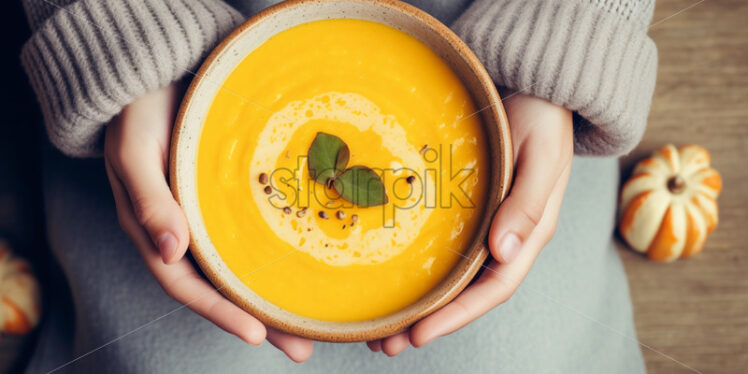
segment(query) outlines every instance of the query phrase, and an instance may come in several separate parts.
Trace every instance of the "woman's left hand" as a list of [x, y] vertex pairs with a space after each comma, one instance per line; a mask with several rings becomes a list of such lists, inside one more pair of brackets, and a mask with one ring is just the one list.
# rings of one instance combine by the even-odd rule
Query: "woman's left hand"
[[412, 326], [410, 330], [393, 336], [366, 343], [373, 352], [381, 351], [390, 356], [398, 355], [410, 345], [421, 347], [440, 337], [456, 331], [509, 299], [528, 273], [538, 255], [554, 234], [564, 193], [568, 182], [573, 152], [573, 129], [571, 112], [546, 100], [524, 94], [515, 94], [503, 103], [509, 120], [515, 156], [515, 179], [510, 194], [500, 206], [492, 222], [488, 240], [492, 259], [480, 277], [449, 304]]

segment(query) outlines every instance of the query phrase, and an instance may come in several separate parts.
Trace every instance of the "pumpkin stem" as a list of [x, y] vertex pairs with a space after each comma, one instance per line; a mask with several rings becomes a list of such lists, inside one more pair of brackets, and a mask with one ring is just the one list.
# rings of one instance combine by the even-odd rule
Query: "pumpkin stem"
[[682, 193], [685, 189], [686, 185], [685, 180], [679, 175], [675, 175], [670, 178], [669, 178], [667, 182], [667, 186], [670, 192], [676, 194]]

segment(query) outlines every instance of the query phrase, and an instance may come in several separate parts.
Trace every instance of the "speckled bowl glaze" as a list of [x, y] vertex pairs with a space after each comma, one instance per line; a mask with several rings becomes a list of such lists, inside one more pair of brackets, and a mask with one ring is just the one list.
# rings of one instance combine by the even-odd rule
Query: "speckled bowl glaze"
[[[299, 0], [285, 2], [267, 9], [248, 20], [229, 35], [211, 54], [203, 64], [184, 97], [173, 132], [170, 162], [170, 180], [173, 193], [185, 212], [191, 233], [191, 252], [204, 273], [223, 295], [267, 325], [297, 335], [317, 340], [340, 342], [366, 341], [389, 336], [402, 331], [447, 303], [465, 288], [481, 267], [488, 256], [486, 238], [491, 218], [509, 189], [513, 169], [512, 149], [507, 121], [499, 96], [491, 79], [479, 61], [466, 45], [448, 28], [426, 13], [410, 5], [396, 1], [382, 0]], [[491, 164], [487, 212], [470, 247], [465, 252], [463, 257], [444, 280], [418, 301], [395, 313], [371, 320], [352, 322], [335, 322], [312, 319], [288, 312], [263, 299], [240, 281], [219, 256], [203, 224], [196, 189], [196, 167], [197, 149], [205, 118], [216, 94], [227, 77], [242, 59], [275, 34], [300, 24], [318, 20], [348, 18], [374, 21], [403, 31], [423, 42], [439, 55], [455, 71], [469, 91], [479, 111], [489, 142]]]

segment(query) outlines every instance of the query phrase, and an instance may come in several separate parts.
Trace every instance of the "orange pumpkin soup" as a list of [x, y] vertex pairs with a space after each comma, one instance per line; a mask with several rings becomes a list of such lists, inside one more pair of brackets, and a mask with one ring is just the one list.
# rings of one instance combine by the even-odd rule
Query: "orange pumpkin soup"
[[[481, 121], [467, 90], [447, 64], [424, 44], [399, 30], [370, 21], [334, 19], [302, 24], [275, 35], [243, 59], [222, 85], [206, 118], [198, 149], [197, 188], [201, 211], [208, 234], [224, 262], [251, 290], [279, 307], [301, 316], [332, 321], [357, 321], [383, 316], [413, 303], [444, 279], [473, 239], [484, 212], [489, 162]], [[373, 169], [382, 181], [387, 203], [367, 207], [341, 198], [336, 189], [310, 179], [308, 151], [318, 134], [330, 134], [343, 141], [349, 150], [348, 168], [359, 165]]]

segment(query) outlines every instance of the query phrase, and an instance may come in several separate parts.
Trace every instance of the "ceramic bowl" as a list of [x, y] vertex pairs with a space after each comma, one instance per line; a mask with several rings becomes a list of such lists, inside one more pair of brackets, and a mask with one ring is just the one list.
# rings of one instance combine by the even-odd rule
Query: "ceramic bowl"
[[[488, 256], [486, 241], [490, 220], [509, 188], [512, 170], [512, 149], [507, 121], [499, 96], [489, 75], [470, 49], [448, 28], [426, 13], [405, 3], [383, 0], [307, 0], [285, 2], [267, 9], [251, 18], [235, 30], [214, 50], [203, 64], [185, 95], [174, 127], [170, 161], [170, 178], [173, 193], [185, 212], [191, 233], [191, 253], [206, 276], [224, 296], [267, 325], [297, 335], [317, 340], [344, 342], [372, 340], [396, 334], [446, 304], [465, 288], [481, 267]], [[204, 120], [214, 97], [227, 77], [241, 60], [273, 35], [300, 24], [318, 20], [338, 18], [370, 20], [396, 28], [422, 41], [446, 62], [458, 76], [471, 94], [487, 134], [491, 162], [487, 213], [482, 221], [472, 242], [462, 258], [443, 281], [416, 302], [392, 314], [371, 320], [352, 322], [334, 322], [311, 319], [288, 312], [263, 299], [242, 283], [223, 261], [216, 250], [203, 224], [196, 189], [196, 164], [197, 150]]]

